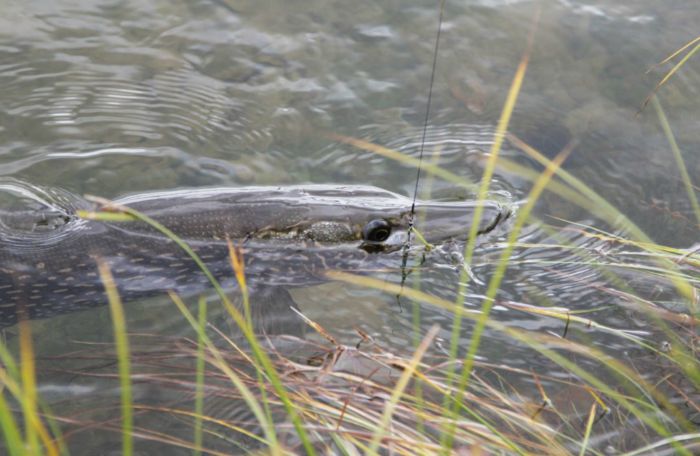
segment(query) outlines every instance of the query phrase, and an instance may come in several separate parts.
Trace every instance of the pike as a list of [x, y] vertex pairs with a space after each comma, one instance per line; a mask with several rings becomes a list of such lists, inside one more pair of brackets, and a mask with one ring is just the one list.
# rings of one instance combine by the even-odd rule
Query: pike
[[[401, 249], [408, 239], [413, 199], [372, 186], [342, 185], [303, 185], [301, 186], [186, 189], [133, 195], [116, 200], [116, 204], [130, 207], [149, 216], [170, 229], [195, 251], [225, 288], [234, 289], [236, 284], [229, 261], [226, 238], [243, 245], [247, 280], [253, 288], [306, 286], [325, 282], [324, 272], [332, 269], [366, 274], [376, 270], [398, 267], [401, 263]], [[208, 282], [195, 263], [173, 241], [141, 221], [113, 222], [82, 219], [76, 215], [78, 210], [98, 210], [96, 204], [65, 191], [54, 189], [45, 191], [54, 202], [38, 210], [0, 211], [0, 327], [15, 324], [20, 314], [31, 319], [48, 317], [103, 305], [106, 301], [95, 258], [100, 258], [110, 266], [120, 295], [126, 303], [171, 291], [189, 297], [207, 290]], [[494, 201], [472, 202], [467, 201], [447, 202], [415, 201], [416, 220], [425, 220], [419, 228], [428, 243], [439, 245], [465, 241], [476, 207], [483, 206], [478, 232], [481, 237], [501, 227], [511, 214], [511, 207]], [[16, 184], [25, 194], [29, 191]]]

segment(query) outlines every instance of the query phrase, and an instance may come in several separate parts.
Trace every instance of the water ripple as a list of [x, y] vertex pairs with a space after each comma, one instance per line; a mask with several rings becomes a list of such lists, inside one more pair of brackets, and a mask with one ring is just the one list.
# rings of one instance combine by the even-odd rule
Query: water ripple
[[[459, 176], [464, 177], [464, 182], [479, 182], [486, 157], [495, 137], [495, 129], [492, 125], [470, 124], [447, 124], [438, 126], [430, 126], [426, 133], [423, 159], [425, 163], [435, 164]], [[359, 150], [351, 146], [339, 144], [329, 144], [313, 157], [311, 166], [339, 170], [336, 178], [355, 179], [370, 179], [378, 185], [387, 186], [387, 177], [396, 173], [395, 169], [405, 167], [401, 164], [368, 151]], [[420, 154], [423, 131], [422, 127], [394, 123], [378, 125], [374, 124], [363, 127], [361, 139], [396, 151], [408, 157], [418, 158]], [[445, 183], [439, 179], [435, 179], [422, 192], [430, 191], [432, 198], [459, 198], [474, 197], [473, 193], [455, 187], [454, 183]], [[490, 188], [494, 194], [501, 194], [510, 200], [510, 194], [518, 194], [519, 190], [498, 173]], [[396, 184], [407, 194], [412, 194], [415, 174], [411, 172], [402, 174]], [[507, 156], [517, 154], [507, 142], [502, 149], [501, 154]], [[347, 176], [342, 176], [341, 172], [349, 172]], [[406, 166], [409, 170], [415, 168]], [[352, 162], [352, 166], [345, 165]]]
[[[253, 98], [236, 96], [241, 89], [203, 73], [193, 62], [192, 54], [169, 49], [180, 45], [169, 32], [180, 26], [183, 18], [147, 13], [148, 4], [132, 10], [118, 8], [106, 16], [102, 10], [107, 4], [97, 2], [90, 7], [79, 9], [69, 3], [57, 6], [41, 5], [28, 17], [20, 6], [12, 7], [0, 22], [3, 37], [13, 29], [12, 44], [8, 41], [0, 47], [0, 79], [5, 93], [0, 110], [0, 140], [3, 144], [0, 154], [3, 175], [14, 174], [32, 180], [56, 184], [44, 171], [47, 160], [71, 175], [62, 177], [68, 188], [85, 181], [76, 177], [86, 166], [98, 172], [109, 168], [113, 156], [131, 157], [132, 175], [140, 174], [143, 188], [149, 186], [143, 170], [157, 158], [173, 157], [173, 150], [180, 150], [178, 161], [195, 172], [187, 177], [189, 184], [208, 179], [208, 183], [237, 181], [234, 168], [246, 169], [249, 165], [237, 163], [241, 150], [262, 149], [273, 141], [266, 119], [268, 110]], [[72, 169], [55, 161], [65, 159], [80, 159], [84, 162]], [[243, 172], [243, 184], [251, 179], [250, 172]], [[159, 185], [178, 185], [178, 180]]]
[[10, 249], [14, 246], [19, 246], [37, 252], [48, 246], [61, 242], [81, 229], [86, 222], [77, 218], [74, 213], [76, 209], [88, 207], [78, 198], [69, 192], [59, 189], [47, 189], [18, 180], [10, 178], [2, 178], [0, 182], [0, 199], [2, 206], [0, 213], [0, 240], [4, 249]]

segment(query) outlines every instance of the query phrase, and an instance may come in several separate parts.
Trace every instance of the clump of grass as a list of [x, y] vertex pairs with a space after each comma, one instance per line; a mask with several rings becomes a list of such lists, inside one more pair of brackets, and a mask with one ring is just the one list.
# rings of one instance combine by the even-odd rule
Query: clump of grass
[[[686, 434], [663, 430], [672, 422], [654, 418], [671, 412], [658, 408], [655, 390], [642, 376], [600, 351], [566, 339], [519, 330], [493, 320], [487, 322], [488, 327], [536, 348], [576, 375], [569, 380], [476, 360], [468, 392], [449, 380], [449, 368], [463, 368], [463, 362], [428, 350], [436, 329], [430, 330], [414, 353], [387, 349], [362, 334], [359, 347], [343, 345], [319, 324], [306, 319], [326, 344], [287, 337], [284, 344], [294, 343], [303, 349], [291, 358], [268, 343], [268, 353], [302, 419], [302, 425], [313, 437], [314, 451], [325, 453], [366, 454], [392, 452], [396, 454], [436, 454], [446, 449], [440, 441], [441, 430], [449, 426], [453, 431], [453, 446], [457, 451], [480, 449], [487, 453], [544, 454], [597, 453], [589, 444], [602, 431], [600, 423], [618, 416], [617, 424], [625, 431], [625, 415], [631, 413], [662, 434], [658, 441], [637, 439], [635, 448], [675, 446], [679, 453], [689, 453], [697, 441]], [[248, 451], [271, 443], [259, 437], [260, 427], [252, 417], [244, 391], [255, 392], [257, 402], [264, 402], [275, 421], [281, 451], [296, 453], [301, 450], [292, 424], [285, 418], [284, 404], [270, 381], [258, 377], [249, 357], [234, 346], [231, 339], [211, 327], [221, 337], [220, 360], [205, 354], [208, 371], [206, 389], [199, 390], [199, 380], [191, 373], [201, 361], [201, 332], [196, 340], [141, 335], [143, 349], [132, 352], [133, 372], [149, 372], [148, 376], [139, 375], [139, 381], [154, 384], [159, 390], [174, 389], [182, 399], [165, 406], [133, 403], [134, 413], [163, 415], [176, 419], [195, 418], [201, 425], [205, 440], [192, 442], [159, 429], [135, 428], [138, 437], [180, 447], [197, 449], [206, 454], [225, 454], [238, 444]], [[609, 385], [567, 360], [566, 353], [598, 359], [630, 381], [631, 389], [619, 391], [625, 384]], [[378, 280], [333, 272], [333, 278], [395, 293], [400, 285], [390, 287]], [[86, 376], [101, 375], [105, 361], [118, 356], [116, 349], [107, 353], [89, 353], [84, 357], [99, 365], [83, 369]], [[406, 298], [463, 312], [448, 301], [414, 290], [404, 290]], [[589, 407], [578, 415], [566, 411], [567, 399], [575, 393], [589, 397], [581, 402]], [[541, 403], [530, 393], [513, 383], [516, 378], [529, 378], [540, 387]], [[448, 413], [441, 402], [445, 394], [460, 402], [459, 414]], [[73, 434], [96, 427], [88, 418], [75, 424]], [[570, 326], [597, 326], [596, 322], [572, 316]], [[558, 389], [569, 392], [557, 401], [547, 392]], [[245, 385], [241, 387], [230, 383], [231, 372]], [[464, 314], [468, 319], [477, 320], [478, 312]], [[608, 328], [610, 332], [625, 337], [622, 331]], [[193, 412], [191, 403], [201, 400]], [[120, 375], [109, 372], [116, 382]]]
[[[363, 335], [363, 349], [342, 345], [321, 326], [306, 319], [330, 345], [318, 345], [296, 340], [314, 351], [307, 358], [289, 358], [269, 344], [265, 350], [279, 378], [283, 379], [288, 400], [295, 404], [302, 427], [313, 437], [309, 442], [317, 452], [424, 454], [434, 454], [447, 450], [440, 437], [445, 428], [451, 430], [453, 449], [498, 453], [541, 454], [597, 453], [590, 445], [602, 431], [599, 424], [605, 416], [618, 415], [622, 432], [626, 415], [635, 417], [654, 433], [646, 441], [638, 440], [635, 449], [673, 447], [680, 454], [690, 454], [698, 441], [682, 414], [641, 374], [596, 348], [559, 337], [514, 328], [489, 318], [484, 325], [537, 350], [573, 375], [571, 381], [474, 360], [469, 391], [449, 379], [452, 371], [464, 369], [465, 363], [454, 357], [426, 354], [436, 330], [430, 330], [415, 353], [384, 349]], [[133, 372], [152, 372], [139, 380], [155, 384], [161, 389], [172, 388], [184, 393], [182, 402], [163, 406], [133, 403], [134, 414], [156, 413], [183, 418], [194, 418], [197, 431], [192, 442], [156, 429], [137, 428], [132, 432], [140, 438], [211, 454], [225, 454], [236, 440], [246, 439], [243, 450], [274, 445], [278, 453], [301, 451], [294, 426], [286, 420], [284, 402], [268, 376], [260, 376], [254, 361], [231, 339], [214, 329], [226, 346], [217, 345], [206, 335], [202, 307], [197, 321], [175, 296], [177, 307], [196, 325], [197, 340], [163, 340], [160, 335], [148, 339], [148, 351], [132, 353]], [[567, 326], [600, 330], [633, 343], [645, 344], [643, 339], [561, 308], [526, 306], [500, 301], [518, 311], [566, 322]], [[403, 291], [403, 296], [415, 302], [440, 307], [473, 321], [481, 321], [483, 314], [458, 307], [453, 303], [413, 289]], [[548, 391], [559, 388], [588, 394], [587, 411], [577, 418], [552, 400]], [[371, 278], [332, 272], [328, 277], [394, 294], [402, 287]], [[572, 354], [598, 361], [620, 380], [612, 385], [570, 360]], [[531, 377], [538, 386], [542, 400], [538, 406], [531, 393], [509, 383], [514, 376]], [[211, 404], [224, 402], [223, 411], [250, 409], [249, 419], [211, 409]], [[259, 435], [268, 422], [275, 422], [277, 441], [271, 441]], [[657, 349], [657, 355], [667, 360], [671, 369], [683, 375], [676, 358]], [[102, 425], [86, 420], [72, 424], [78, 427], [71, 434]], [[444, 406], [442, 397], [449, 396], [460, 406], [455, 411]], [[668, 250], [669, 257], [680, 261], [685, 252]], [[201, 363], [207, 363], [207, 386], [203, 386]], [[676, 380], [669, 375], [660, 381], [674, 389]], [[656, 268], [639, 263], [639, 271], [657, 273]], [[90, 355], [104, 365], [105, 354]], [[699, 408], [688, 396], [689, 407]], [[91, 368], [86, 375], [95, 375], [97, 369]], [[492, 382], [483, 374], [491, 374]]]
[[[50, 411], [38, 396], [36, 382], [33, 341], [32, 342], [31, 324], [28, 320], [20, 319], [19, 327], [19, 364], [13, 357], [3, 341], [0, 346], [0, 425], [4, 438], [4, 449], [11, 455], [23, 455], [29, 452], [35, 454], [57, 455], [65, 452], [61, 431], [53, 420]], [[8, 393], [19, 406], [19, 413], [15, 409], [12, 403], [4, 396]], [[24, 427], [22, 436], [22, 427], [17, 419], [17, 415], [22, 416]]]
[[[336, 343], [317, 344], [301, 340], [287, 339], [306, 347], [307, 358], [290, 359], [271, 346], [275, 367], [288, 385], [292, 399], [304, 417], [303, 425], [315, 435], [314, 447], [320, 452], [343, 450], [348, 454], [367, 454], [390, 451], [400, 454], [414, 454], [417, 449], [431, 454], [439, 451], [439, 428], [450, 418], [443, 416], [441, 400], [443, 394], [458, 394], [457, 389], [448, 385], [445, 367], [449, 360], [432, 355], [424, 359], [438, 328], [432, 328], [416, 352], [396, 353], [366, 339], [361, 349]], [[135, 413], [165, 414], [181, 418], [194, 416], [203, 423], [207, 441], [200, 448], [204, 453], [223, 454], [236, 438], [223, 431], [235, 432], [239, 439], [249, 439], [250, 450], [267, 442], [254, 438], [260, 430], [241, 412], [247, 405], [240, 389], [230, 387], [226, 373], [213, 366], [209, 374], [202, 413], [191, 412], [190, 403], [196, 384], [190, 373], [199, 360], [198, 342], [194, 340], [141, 335], [145, 349], [133, 352], [134, 371], [157, 372], [139, 379], [163, 389], [169, 388], [182, 392], [182, 403], [162, 407], [133, 403]], [[462, 419], [455, 421], [455, 444], [462, 448], [509, 449], [503, 442], [510, 440], [528, 451], [542, 452], [546, 449], [534, 436], [556, 439], [556, 429], [542, 422], [531, 419], [522, 403], [507, 396], [476, 375], [474, 392], [464, 393], [463, 400], [531, 436], [504, 431], [499, 433], [480, 423]], [[248, 359], [233, 349], [222, 352], [226, 365], [253, 390], [259, 385]], [[184, 442], [179, 435], [167, 436], [161, 430], [136, 429], [141, 438], [152, 439], [179, 447], [198, 446]], [[299, 451], [291, 424], [284, 420], [276, 424], [286, 449], [295, 453]], [[274, 415], [284, 411], [283, 405], [270, 382], [265, 382], [266, 402]], [[103, 365], [105, 359], [118, 358], [116, 350], [105, 353], [73, 354]], [[74, 425], [73, 435], [96, 426], [86, 419]], [[85, 376], [98, 375], [104, 378], [98, 367], [84, 368]], [[424, 393], [420, 398], [413, 392], [419, 384]], [[425, 424], [421, 433], [415, 425], [419, 419]], [[327, 331], [315, 324], [316, 328], [328, 335]], [[116, 380], [119, 374], [108, 373]]]

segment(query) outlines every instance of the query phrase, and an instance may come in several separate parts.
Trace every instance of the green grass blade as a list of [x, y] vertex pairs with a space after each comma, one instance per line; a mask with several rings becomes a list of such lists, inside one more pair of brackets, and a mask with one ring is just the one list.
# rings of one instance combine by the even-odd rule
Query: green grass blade
[[594, 402], [591, 407], [587, 421], [583, 439], [581, 444], [581, 448], [579, 452], [579, 456], [585, 456], [593, 425], [596, 415], [596, 410], [597, 408]]
[[118, 369], [120, 382], [122, 421], [122, 456], [129, 456], [133, 455], [133, 428], [130, 362], [130, 354], [126, 324], [122, 303], [109, 267], [103, 260], [98, 259], [98, 268], [107, 296], [112, 320], [118, 360]]
[[665, 135], [668, 141], [679, 171], [694, 212], [696, 218], [696, 222], [700, 225], [700, 209], [693, 184], [681, 152], [667, 118], [658, 98], [655, 95], [652, 99], [652, 104], [654, 107]]
[[207, 322], [207, 303], [205, 298], [201, 297], [199, 301], [199, 307], [198, 318], [199, 328], [197, 332], [197, 346], [195, 392], [195, 403], [194, 440], [195, 450], [193, 454], [196, 456], [200, 456], [202, 451], [203, 436], [202, 431], [203, 422], [202, 418], [203, 414], [204, 389], [205, 375], [205, 344], [202, 335], [205, 334]]
[[[4, 438], [4, 448], [8, 451], [10, 456], [22, 456], [24, 453], [24, 443], [17, 423], [12, 412], [9, 407], [5, 398], [3, 391], [0, 395], [0, 425]], [[4, 384], [4, 382], [0, 382], [0, 384]]]
[[[641, 112], [647, 106], [649, 102], [662, 86], [667, 83], [674, 74], [683, 67], [686, 63], [700, 48], [700, 44], [698, 44], [691, 50], [675, 65], [666, 74], [655, 86], [650, 94], [645, 99], [639, 111]], [[659, 63], [659, 65], [667, 63], [691, 46], [700, 41], [700, 36], [692, 40]]]
[[684, 51], [695, 44], [700, 42], [700, 35], [699, 37], [694, 38], [668, 56], [663, 60], [654, 66], [662, 65], [669, 62], [679, 55]]
[[31, 324], [28, 320], [21, 318], [18, 325], [19, 329], [20, 351], [20, 370], [22, 385], [24, 426], [25, 430], [25, 440], [28, 451], [39, 455], [39, 447], [36, 424], [37, 420], [35, 368], [33, 346], [31, 334]]
[[24, 413], [26, 444], [27, 448], [35, 454], [40, 454], [41, 448], [39, 441], [43, 443], [44, 450], [48, 456], [55, 456], [59, 454], [57, 446], [44, 424], [39, 413], [36, 383], [36, 377], [33, 342], [31, 331], [31, 322], [21, 317], [18, 324], [19, 330], [20, 354], [20, 376], [22, 381], [21, 398], [20, 402]]
[[385, 434], [386, 430], [389, 425], [394, 411], [409, 381], [414, 374], [423, 356], [437, 334], [440, 326], [434, 325], [428, 332], [419, 346], [416, 350], [409, 364], [402, 373], [393, 390], [390, 398], [385, 407], [378, 427], [371, 440], [367, 454], [374, 455], [378, 452], [380, 441]]

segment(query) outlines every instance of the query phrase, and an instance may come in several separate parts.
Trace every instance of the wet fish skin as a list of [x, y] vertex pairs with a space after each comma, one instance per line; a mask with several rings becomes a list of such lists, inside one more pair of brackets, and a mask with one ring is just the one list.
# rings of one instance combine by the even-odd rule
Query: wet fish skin
[[[118, 199], [116, 203], [131, 207], [159, 221], [188, 243], [226, 288], [235, 288], [228, 256], [227, 237], [243, 245], [247, 279], [254, 286], [302, 286], [323, 282], [322, 272], [329, 269], [357, 271], [399, 265], [399, 249], [405, 240], [410, 216], [411, 199], [376, 187], [356, 186], [311, 185], [306, 186], [191, 189], [140, 194]], [[109, 265], [122, 298], [126, 302], [172, 291], [185, 296], [203, 292], [210, 284], [188, 255], [172, 241], [142, 222], [106, 222], [78, 219], [76, 209], [97, 209], [94, 205], [78, 197], [63, 198], [60, 210], [19, 212], [5, 215], [5, 223], [0, 226], [0, 326], [15, 324], [20, 314], [32, 319], [48, 317], [106, 304], [104, 289], [96, 268], [96, 259], [100, 258]], [[420, 220], [424, 216], [427, 221], [421, 228], [428, 241], [435, 243], [463, 238], [468, 231], [476, 204], [472, 202], [418, 202], [416, 206]], [[510, 216], [510, 207], [494, 202], [483, 202], [484, 213], [479, 229], [480, 233], [491, 232]], [[363, 229], [371, 220], [385, 220], [391, 227], [390, 236], [382, 242], [368, 242], [363, 239]]]

